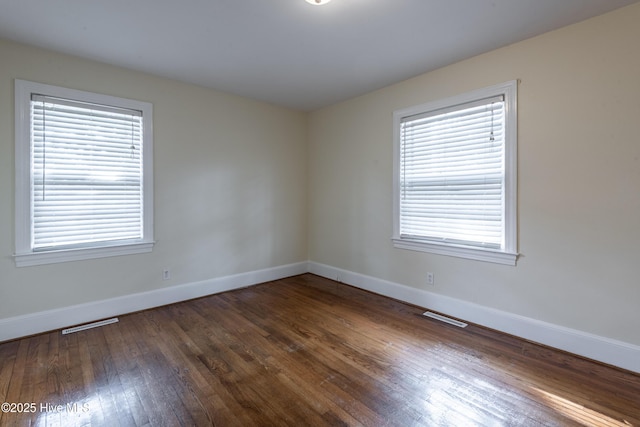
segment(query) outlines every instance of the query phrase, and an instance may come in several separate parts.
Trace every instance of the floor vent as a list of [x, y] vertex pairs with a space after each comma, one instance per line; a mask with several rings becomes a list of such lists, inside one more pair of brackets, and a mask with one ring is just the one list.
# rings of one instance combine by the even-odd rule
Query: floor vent
[[468, 324], [460, 321], [443, 316], [432, 312], [428, 311], [423, 313], [423, 315], [432, 318], [461, 328], [465, 328]]
[[93, 328], [99, 327], [110, 324], [119, 322], [118, 318], [112, 318], [110, 319], [104, 320], [96, 322], [78, 326], [62, 330], [62, 334], [64, 335], [73, 333]]

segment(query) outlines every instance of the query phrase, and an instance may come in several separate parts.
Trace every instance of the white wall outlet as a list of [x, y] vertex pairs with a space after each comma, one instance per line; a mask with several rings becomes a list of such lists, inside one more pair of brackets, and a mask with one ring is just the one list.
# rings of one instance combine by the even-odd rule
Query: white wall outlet
[[435, 286], [434, 275], [432, 272], [428, 272], [427, 275], [427, 284], [431, 286]]
[[170, 270], [168, 269], [164, 269], [162, 274], [163, 280], [167, 280], [170, 279]]

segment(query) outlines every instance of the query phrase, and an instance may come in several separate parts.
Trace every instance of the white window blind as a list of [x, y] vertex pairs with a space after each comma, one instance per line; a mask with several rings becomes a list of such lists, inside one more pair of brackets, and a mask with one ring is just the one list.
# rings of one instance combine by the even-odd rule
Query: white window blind
[[45, 249], [90, 246], [100, 242], [136, 241], [143, 238], [143, 127], [141, 111], [87, 103], [47, 96], [32, 94], [31, 99], [31, 190], [32, 216], [31, 244], [33, 252]]
[[505, 167], [504, 156], [504, 98], [499, 96], [403, 118], [400, 123], [401, 150], [400, 155], [400, 237], [498, 249], [503, 246], [504, 226], [503, 212]]

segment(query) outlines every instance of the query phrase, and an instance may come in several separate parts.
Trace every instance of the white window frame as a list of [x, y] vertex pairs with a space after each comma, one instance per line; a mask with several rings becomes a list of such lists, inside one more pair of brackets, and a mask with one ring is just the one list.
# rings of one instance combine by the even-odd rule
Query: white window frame
[[[393, 203], [393, 231], [392, 240], [394, 247], [398, 248], [432, 253], [515, 266], [518, 257], [517, 248], [517, 81], [514, 80], [448, 98], [427, 103], [395, 111], [393, 115], [394, 138]], [[401, 194], [400, 183], [401, 135], [400, 131], [402, 119], [407, 117], [452, 107], [496, 96], [503, 96], [505, 103], [505, 132], [504, 153], [505, 171], [503, 193], [503, 243], [499, 249], [491, 249], [438, 241], [409, 238], [400, 234], [400, 202]]]
[[[150, 103], [22, 80], [15, 79], [15, 240], [15, 250], [14, 259], [18, 267], [73, 261], [150, 252], [154, 246], [153, 203], [153, 109]], [[36, 94], [82, 102], [142, 111], [143, 135], [142, 147], [143, 157], [142, 161], [143, 175], [143, 223], [142, 238], [131, 241], [99, 242], [93, 245], [73, 247], [62, 249], [42, 250], [34, 251], [31, 246], [32, 199], [31, 192], [31, 95]]]

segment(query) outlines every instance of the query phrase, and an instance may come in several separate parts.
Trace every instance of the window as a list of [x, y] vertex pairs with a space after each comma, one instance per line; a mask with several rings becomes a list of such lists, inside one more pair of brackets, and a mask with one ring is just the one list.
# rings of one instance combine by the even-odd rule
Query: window
[[146, 252], [151, 251], [153, 244], [152, 105], [147, 103], [19, 80], [15, 81], [16, 129], [16, 265], [24, 266]]
[[516, 111], [517, 82], [513, 81], [443, 100], [394, 112], [394, 222], [393, 241], [395, 247], [512, 265], [516, 263], [516, 214], [517, 120]]

